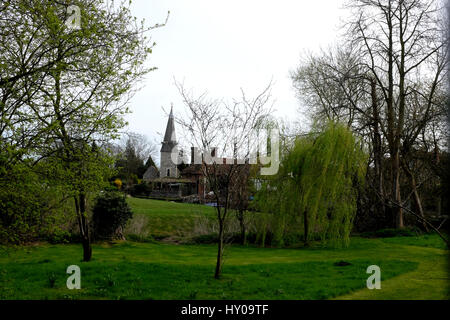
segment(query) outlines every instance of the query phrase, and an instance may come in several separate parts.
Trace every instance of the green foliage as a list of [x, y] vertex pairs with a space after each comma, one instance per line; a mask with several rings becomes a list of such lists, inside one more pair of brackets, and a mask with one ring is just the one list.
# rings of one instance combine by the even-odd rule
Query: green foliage
[[366, 237], [383, 238], [394, 237], [403, 236], [408, 237], [417, 236], [417, 235], [422, 233], [422, 231], [417, 227], [408, 227], [410, 228], [397, 229], [391, 228], [381, 229], [376, 231], [370, 232], [365, 232], [360, 234], [361, 236]]
[[122, 232], [128, 220], [132, 218], [133, 213], [126, 200], [125, 195], [119, 192], [102, 192], [96, 199], [93, 211], [94, 234], [97, 239], [109, 239], [123, 236]]
[[27, 169], [25, 165], [16, 165], [7, 167], [7, 174], [0, 175], [0, 184], [3, 188], [0, 188], [0, 242], [20, 243], [35, 240], [39, 234], [39, 227], [42, 225], [41, 212], [47, 205], [46, 199], [40, 191], [40, 186], [38, 177]]
[[136, 152], [135, 144], [134, 146], [130, 137], [127, 141], [126, 146], [124, 151], [116, 161], [115, 165], [118, 170], [118, 177], [123, 179], [126, 185], [130, 186], [131, 185], [137, 183], [139, 177], [142, 178], [142, 174], [145, 172], [143, 159], [139, 158]]
[[148, 243], [156, 243], [155, 239], [151, 236], [145, 236], [134, 234], [128, 234], [127, 236], [127, 240], [135, 242]]
[[95, 193], [104, 188], [110, 184], [108, 180], [115, 172], [113, 166], [114, 158], [103, 149], [96, 148], [95, 145], [80, 142], [76, 146], [70, 147], [70, 151], [66, 152], [64, 149], [60, 149], [54, 156], [49, 157], [45, 160], [51, 168], [47, 170], [46, 174], [54, 179], [58, 179], [57, 183], [71, 196], [78, 196], [80, 192], [88, 193]]
[[59, 229], [49, 234], [45, 238], [49, 243], [54, 244], [60, 244], [75, 243], [80, 242], [80, 238], [78, 234], [72, 233], [66, 230]]
[[60, 188], [44, 175], [40, 174], [48, 169], [48, 164], [43, 162], [32, 168], [29, 161], [24, 161], [20, 163], [13, 163], [5, 161], [8, 157], [1, 153], [0, 160], [0, 243], [12, 243], [17, 244], [56, 237], [63, 232], [62, 228], [67, 227], [67, 223], [70, 222], [70, 216], [73, 212], [67, 209], [68, 204], [65, 196]]
[[151, 184], [143, 182], [142, 183], [136, 184], [135, 184], [127, 191], [133, 196], [149, 196], [152, 190], [152, 184]]
[[[117, 137], [118, 131], [126, 125], [124, 115], [129, 112], [124, 102], [142, 77], [153, 69], [143, 65], [153, 47], [146, 34], [152, 29], [137, 23], [131, 13], [130, 4], [125, 2], [116, 5], [99, 0], [88, 1], [84, 0], [75, 1], [81, 12], [81, 24], [79, 29], [69, 29], [65, 24], [67, 17], [67, 4], [48, 0], [9, 1], [7, 6], [1, 8], [0, 28], [3, 32], [0, 41], [0, 123], [2, 160], [17, 171], [12, 176], [9, 168], [0, 167], [0, 199], [1, 219], [0, 239], [16, 242], [35, 239], [37, 234], [44, 232], [47, 238], [57, 242], [67, 240], [67, 235], [59, 234], [57, 221], [60, 214], [55, 215], [55, 208], [60, 208], [60, 202], [66, 204], [69, 198], [72, 210], [64, 210], [64, 214], [76, 212], [83, 238], [88, 241], [87, 201], [90, 196], [101, 190], [113, 173], [113, 163], [106, 146], [109, 141]], [[27, 161], [27, 173], [21, 166]], [[11, 178], [4, 178], [4, 170]]]
[[150, 155], [145, 164], [144, 169], [145, 169], [144, 172], [150, 167], [152, 166], [156, 168], [156, 165], [151, 156], [152, 155]]
[[297, 139], [293, 147], [282, 160], [278, 174], [267, 179], [256, 196], [256, 200], [261, 211], [272, 214], [271, 226], [275, 237], [281, 245], [285, 234], [293, 223], [304, 223], [304, 219], [298, 219], [306, 215], [311, 232], [307, 234], [307, 239], [312, 239], [315, 233], [319, 234], [324, 244], [328, 243], [332, 245], [348, 245], [350, 233], [356, 211], [356, 202], [359, 186], [363, 183], [367, 161], [365, 153], [350, 131], [344, 125], [331, 123], [319, 134]]

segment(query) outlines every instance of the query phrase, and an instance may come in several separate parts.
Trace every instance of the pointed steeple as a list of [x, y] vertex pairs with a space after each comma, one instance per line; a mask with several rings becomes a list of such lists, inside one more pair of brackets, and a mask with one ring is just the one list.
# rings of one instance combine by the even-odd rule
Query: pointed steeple
[[176, 141], [175, 127], [174, 122], [173, 109], [173, 105], [172, 103], [171, 108], [171, 109], [168, 120], [164, 137], [162, 144], [161, 152], [171, 152], [172, 148], [177, 144]]

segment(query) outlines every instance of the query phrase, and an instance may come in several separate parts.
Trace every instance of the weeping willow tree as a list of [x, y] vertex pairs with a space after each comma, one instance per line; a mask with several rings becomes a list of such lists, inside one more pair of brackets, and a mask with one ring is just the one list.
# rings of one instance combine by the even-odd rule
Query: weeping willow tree
[[289, 223], [295, 220], [302, 225], [305, 247], [313, 237], [320, 237], [322, 243], [336, 246], [348, 245], [350, 233], [356, 211], [356, 204], [359, 186], [363, 183], [367, 161], [367, 157], [360, 144], [346, 126], [334, 123], [330, 123], [318, 134], [297, 139], [292, 147], [282, 160], [278, 174], [266, 180], [258, 194], [257, 199], [261, 211], [272, 213], [274, 218], [274, 237], [282, 238]]

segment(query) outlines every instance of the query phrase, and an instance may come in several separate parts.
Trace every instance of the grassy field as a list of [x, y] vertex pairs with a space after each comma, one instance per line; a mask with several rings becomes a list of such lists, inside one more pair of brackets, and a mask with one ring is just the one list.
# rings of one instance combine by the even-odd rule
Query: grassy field
[[134, 220], [140, 225], [144, 225], [143, 230], [133, 231], [133, 224], [128, 228], [127, 232], [132, 234], [142, 232], [157, 238], [170, 237], [185, 237], [192, 234], [194, 231], [196, 221], [203, 218], [214, 218], [215, 212], [213, 207], [206, 206], [202, 205], [178, 203], [177, 202], [156, 200], [136, 198], [127, 198], [128, 202], [132, 208], [134, 213]]
[[[216, 281], [213, 277], [216, 253], [216, 245], [182, 245], [163, 243], [141, 243], [129, 241], [94, 245], [92, 262], [81, 262], [82, 252], [80, 244], [60, 245], [41, 244], [21, 247], [0, 247], [0, 299], [449, 299], [448, 250], [444, 249], [442, 241], [434, 234], [415, 237], [403, 237], [376, 239], [352, 238], [350, 247], [343, 249], [326, 249], [317, 247], [293, 249], [260, 248], [234, 245], [227, 247], [222, 279]], [[176, 227], [178, 218], [184, 218], [187, 225], [196, 214], [212, 214], [211, 208], [192, 205], [137, 199], [129, 199], [137, 215], [149, 215], [149, 227], [156, 229], [155, 221], [166, 227], [166, 233], [171, 232], [169, 226]], [[374, 264], [381, 268], [382, 290], [370, 290], [366, 288], [366, 267]], [[73, 264], [81, 266], [81, 290], [70, 290], [66, 288], [66, 268]], [[344, 266], [335, 265], [342, 260], [351, 264]], [[205, 212], [199, 212], [198, 208], [204, 208]]]

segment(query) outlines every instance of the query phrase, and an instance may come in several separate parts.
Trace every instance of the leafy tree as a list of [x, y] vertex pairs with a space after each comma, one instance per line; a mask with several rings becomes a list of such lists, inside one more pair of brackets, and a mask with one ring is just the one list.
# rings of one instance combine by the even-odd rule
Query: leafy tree
[[128, 188], [137, 182], [137, 179], [142, 179], [145, 172], [151, 165], [156, 166], [151, 156], [155, 156], [157, 151], [156, 145], [148, 141], [148, 139], [143, 135], [135, 133], [127, 133], [127, 138], [124, 145], [118, 145], [117, 159], [115, 165], [118, 170], [117, 176], [123, 179]]
[[53, 239], [54, 236], [64, 234], [62, 227], [70, 223], [72, 215], [69, 210], [73, 208], [69, 205], [70, 194], [66, 193], [57, 179], [48, 174], [53, 169], [51, 163], [47, 161], [42, 161], [36, 165], [32, 166], [31, 159], [16, 163], [9, 162], [9, 157], [0, 151], [0, 243], [10, 243], [19, 244], [44, 239]]
[[135, 179], [139, 178], [139, 174], [143, 165], [144, 167], [143, 159], [141, 159], [137, 156], [135, 148], [132, 144], [130, 138], [127, 142], [124, 153], [124, 157], [117, 165], [122, 165], [120, 168], [119, 174], [123, 176], [126, 182], [127, 187], [129, 187], [138, 181]]
[[147, 28], [134, 22], [129, 7], [124, 2], [117, 4], [96, 0], [92, 1], [82, 0], [76, 2], [81, 14], [80, 29], [69, 29], [64, 22], [68, 19], [67, 5], [50, 1], [20, 1], [1, 11], [0, 23], [5, 24], [11, 19], [17, 23], [2, 30], [2, 45], [0, 49], [2, 75], [0, 86], [2, 90], [1, 119], [2, 144], [14, 151], [12, 159], [33, 158], [35, 163], [45, 159], [53, 164], [53, 174], [59, 174], [65, 189], [73, 197], [83, 245], [84, 260], [89, 261], [91, 257], [87, 202], [89, 195], [99, 190], [111, 175], [112, 159], [104, 146], [109, 140], [116, 138], [118, 130], [126, 125], [122, 115], [128, 112], [126, 101], [133, 92], [137, 81], [153, 69], [143, 66], [153, 46], [146, 37], [146, 32], [161, 25]]
[[24, 242], [36, 240], [39, 235], [40, 228], [44, 228], [45, 220], [43, 212], [48, 206], [48, 195], [45, 189], [42, 185], [38, 175], [31, 171], [27, 165], [23, 164], [11, 164], [5, 165], [7, 158], [0, 156], [0, 184], [3, 188], [0, 188], [0, 242], [20, 244]]
[[332, 245], [348, 244], [354, 216], [356, 212], [356, 203], [359, 187], [364, 179], [367, 158], [364, 151], [349, 129], [340, 124], [330, 123], [323, 132], [297, 139], [294, 145], [282, 161], [279, 174], [266, 180], [256, 197], [262, 211], [272, 213], [282, 222], [291, 221], [290, 218], [301, 217], [304, 231], [304, 243], [306, 247], [314, 232], [318, 233], [325, 244], [328, 240]]
[[144, 167], [145, 171], [144, 172], [150, 167], [152, 167], [152, 166], [156, 168], [156, 165], [154, 161], [153, 160], [152, 156], [150, 155], [144, 165]]

